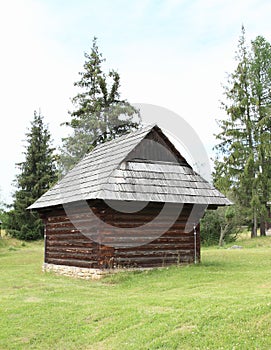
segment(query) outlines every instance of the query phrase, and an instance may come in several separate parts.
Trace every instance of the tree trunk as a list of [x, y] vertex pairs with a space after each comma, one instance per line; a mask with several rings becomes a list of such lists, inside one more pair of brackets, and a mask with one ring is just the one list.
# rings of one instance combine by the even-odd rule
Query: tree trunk
[[251, 233], [251, 238], [257, 237], [257, 218], [256, 211], [254, 211], [253, 219], [253, 223]]
[[264, 217], [261, 217], [260, 226], [260, 236], [266, 236], [266, 227]]
[[220, 228], [220, 232], [219, 245], [221, 248], [223, 245], [223, 241], [226, 233], [228, 229], [228, 225], [229, 227], [228, 223], [223, 229], [222, 225]]

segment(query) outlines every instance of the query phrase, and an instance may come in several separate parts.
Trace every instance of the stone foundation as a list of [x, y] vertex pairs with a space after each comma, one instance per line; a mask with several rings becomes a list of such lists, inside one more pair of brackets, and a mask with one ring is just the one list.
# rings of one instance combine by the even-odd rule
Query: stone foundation
[[45, 272], [52, 272], [57, 274], [75, 278], [79, 278], [89, 280], [96, 280], [100, 279], [106, 275], [112, 274], [123, 271], [131, 271], [140, 270], [140, 271], [153, 269], [151, 268], [138, 268], [116, 269], [106, 269], [84, 268], [64, 265], [59, 265], [47, 263], [44, 263], [42, 267], [42, 271]]
[[93, 279], [91, 280], [96, 280], [101, 278], [105, 275], [112, 273], [111, 271], [104, 270], [100, 269], [88, 268], [75, 267], [73, 266], [59, 265], [47, 263], [44, 263], [42, 267], [43, 272], [52, 272], [57, 274], [71, 277], [84, 279], [88, 280]]

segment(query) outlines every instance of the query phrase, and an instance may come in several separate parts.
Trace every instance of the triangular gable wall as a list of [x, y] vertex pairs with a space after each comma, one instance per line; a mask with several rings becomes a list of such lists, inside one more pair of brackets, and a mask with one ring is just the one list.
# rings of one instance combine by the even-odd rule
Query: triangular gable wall
[[125, 158], [124, 161], [142, 161], [167, 162], [176, 163], [189, 166], [185, 159], [160, 129], [156, 126], [155, 126]]

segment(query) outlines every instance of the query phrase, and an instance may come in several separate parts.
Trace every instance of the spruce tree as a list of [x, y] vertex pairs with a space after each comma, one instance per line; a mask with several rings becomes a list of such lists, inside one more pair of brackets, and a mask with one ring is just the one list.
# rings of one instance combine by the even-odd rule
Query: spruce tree
[[47, 128], [44, 124], [42, 115], [34, 112], [34, 119], [31, 123], [31, 127], [29, 131], [26, 135], [27, 144], [24, 151], [25, 159], [22, 163], [17, 164], [20, 170], [20, 172], [15, 180], [17, 188], [14, 197], [13, 209], [8, 213], [8, 217], [6, 225], [8, 233], [17, 238], [25, 240], [35, 240], [43, 237], [43, 224], [38, 214], [26, 209], [55, 183], [57, 179], [55, 163], [54, 150], [51, 146], [51, 136]]
[[270, 94], [271, 75], [270, 70], [271, 54], [270, 45], [261, 37], [257, 37], [249, 49], [245, 42], [245, 32], [242, 26], [242, 34], [239, 41], [237, 56], [237, 66], [235, 70], [229, 77], [228, 83], [225, 87], [226, 100], [222, 105], [227, 114], [226, 118], [219, 121], [221, 131], [216, 136], [219, 142], [215, 148], [218, 154], [215, 164], [215, 184], [220, 189], [233, 194], [233, 200], [238, 202], [246, 210], [251, 221], [252, 237], [256, 236], [258, 223], [261, 222], [261, 234], [265, 233], [266, 204], [270, 196], [271, 183], [268, 177], [270, 173]]
[[252, 43], [251, 77], [253, 112], [257, 121], [255, 130], [256, 160], [257, 176], [255, 180], [258, 197], [258, 202], [260, 221], [260, 234], [265, 236], [265, 224], [267, 213], [266, 203], [269, 199], [271, 186], [270, 173], [271, 175], [271, 136], [270, 132], [271, 128], [271, 92], [270, 88], [271, 84], [271, 45], [262, 36], [258, 36]]
[[63, 145], [61, 150], [60, 161], [61, 170], [65, 172], [69, 169], [96, 145], [126, 133], [138, 127], [140, 121], [139, 112], [125, 100], [120, 99], [120, 75], [114, 70], [110, 70], [108, 74], [104, 73], [102, 69], [102, 65], [105, 60], [99, 50], [97, 43], [97, 38], [94, 37], [92, 47], [89, 53], [84, 54], [86, 60], [83, 67], [83, 72], [80, 72], [81, 79], [73, 84], [81, 90], [72, 100], [74, 107], [74, 111], [70, 112], [71, 117], [71, 121], [63, 123], [72, 128], [72, 134], [63, 140]]
[[251, 98], [250, 73], [250, 54], [246, 45], [244, 27], [242, 27], [242, 33], [238, 45], [238, 49], [236, 54], [237, 66], [234, 72], [229, 75], [228, 84], [224, 86], [226, 100], [221, 104], [226, 113], [226, 118], [220, 119], [219, 124], [221, 131], [216, 136], [220, 143], [215, 147], [218, 152], [219, 157], [215, 160], [215, 185], [224, 192], [231, 192], [232, 196], [243, 206], [250, 210], [252, 209], [250, 204], [253, 190], [251, 184], [255, 175], [254, 152], [253, 118]]

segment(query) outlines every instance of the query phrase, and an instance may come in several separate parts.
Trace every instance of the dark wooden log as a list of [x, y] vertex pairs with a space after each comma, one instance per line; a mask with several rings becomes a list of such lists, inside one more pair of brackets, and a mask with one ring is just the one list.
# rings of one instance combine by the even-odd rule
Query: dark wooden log
[[100, 268], [100, 264], [99, 266], [96, 260], [90, 261], [80, 260], [74, 259], [70, 259], [64, 258], [66, 259], [54, 258], [49, 258], [47, 256], [45, 262], [47, 263], [59, 265], [63, 265], [79, 267], [92, 268]]
[[60, 251], [55, 252], [47, 251], [47, 253], [46, 255], [48, 259], [52, 258], [65, 260], [67, 259], [68, 260], [72, 259], [77, 260], [89, 262], [92, 261], [97, 261], [99, 257], [99, 255], [83, 253], [84, 252], [58, 252]]

